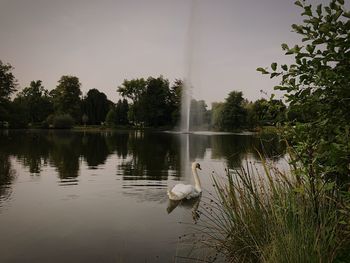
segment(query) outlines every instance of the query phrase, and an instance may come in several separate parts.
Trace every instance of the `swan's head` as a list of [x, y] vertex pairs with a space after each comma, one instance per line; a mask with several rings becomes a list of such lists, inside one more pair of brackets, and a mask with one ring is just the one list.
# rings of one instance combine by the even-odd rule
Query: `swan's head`
[[200, 164], [196, 162], [193, 162], [192, 165], [192, 169], [197, 169], [201, 170]]

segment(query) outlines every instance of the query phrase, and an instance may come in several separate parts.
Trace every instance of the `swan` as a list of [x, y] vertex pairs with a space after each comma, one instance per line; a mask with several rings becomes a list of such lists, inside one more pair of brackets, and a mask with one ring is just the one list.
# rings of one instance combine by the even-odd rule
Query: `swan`
[[170, 200], [177, 200], [188, 199], [192, 198], [197, 197], [201, 194], [202, 191], [200, 181], [197, 173], [197, 169], [201, 169], [200, 164], [196, 162], [192, 162], [192, 173], [194, 178], [195, 184], [194, 186], [192, 185], [179, 184], [175, 185], [172, 189], [167, 192], [168, 196]]

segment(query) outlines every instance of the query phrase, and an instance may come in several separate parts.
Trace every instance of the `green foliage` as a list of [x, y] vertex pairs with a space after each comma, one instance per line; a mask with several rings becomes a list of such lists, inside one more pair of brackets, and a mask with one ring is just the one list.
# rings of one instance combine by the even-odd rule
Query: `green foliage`
[[270, 100], [262, 99], [260, 99], [254, 102], [252, 106], [252, 114], [254, 119], [254, 123], [258, 124], [259, 125], [274, 125], [279, 122], [283, 122], [285, 118], [286, 108], [285, 104], [280, 100], [275, 100], [277, 99], [270, 98]]
[[245, 101], [243, 97], [243, 93], [241, 92], [236, 91], [232, 91], [225, 100], [224, 107], [223, 105], [222, 111], [221, 128], [228, 131], [236, 129], [242, 128], [246, 123], [247, 112], [244, 106]]
[[111, 107], [106, 116], [105, 122], [108, 126], [112, 127], [116, 125], [116, 120], [117, 118], [116, 119], [117, 114], [116, 116], [116, 111], [115, 107]]
[[171, 116], [171, 104], [170, 106], [171, 99], [170, 97], [171, 95], [169, 87], [169, 81], [164, 79], [162, 76], [156, 79], [151, 77], [147, 79], [147, 86], [145, 91], [140, 99], [139, 110], [140, 116], [143, 123], [147, 126], [151, 126], [155, 127], [170, 124], [172, 119], [168, 118]]
[[177, 93], [175, 89], [169, 87], [169, 81], [161, 76], [157, 78], [149, 77], [146, 81], [143, 79], [124, 80], [122, 86], [118, 87], [118, 92], [124, 97], [129, 98], [132, 102], [129, 108], [130, 109], [128, 115], [130, 121], [137, 125], [142, 124], [149, 127], [155, 127], [169, 125], [174, 125], [174, 121], [171, 117], [176, 116], [175, 112], [179, 111], [177, 103]]
[[81, 89], [80, 91], [81, 84], [78, 78], [74, 76], [62, 76], [58, 82], [57, 88], [49, 92], [53, 99], [55, 112], [57, 114], [68, 114], [73, 117], [75, 121], [80, 122], [80, 105], [81, 99], [80, 101]]
[[7, 110], [8, 108], [7, 118], [9, 126], [9, 128], [16, 128], [14, 129], [23, 128], [27, 128], [28, 124], [28, 115], [27, 108], [22, 104], [15, 100], [15, 101], [7, 103]]
[[[269, 73], [271, 77], [281, 76], [281, 84], [274, 88], [286, 92], [286, 98], [290, 104], [289, 119], [296, 123], [296, 128], [291, 127], [289, 136], [296, 147], [299, 155], [306, 166], [314, 162], [318, 164], [317, 169], [322, 171], [322, 178], [349, 180], [350, 146], [349, 130], [350, 126], [350, 62], [349, 41], [350, 21], [349, 11], [345, 10], [343, 1], [332, 0], [327, 6], [319, 5], [315, 8], [303, 1], [296, 1], [297, 5], [302, 8], [302, 14], [305, 18], [302, 25], [292, 25], [293, 30], [302, 37], [303, 46], [295, 45], [292, 49], [285, 44], [281, 45], [287, 54], [294, 57], [295, 63], [288, 66], [283, 65], [280, 72], [263, 72]], [[311, 175], [315, 172], [310, 170]], [[261, 67], [256, 70], [261, 71]]]
[[211, 125], [216, 130], [231, 130], [247, 128], [253, 128], [268, 125], [274, 125], [285, 121], [286, 109], [286, 105], [281, 100], [277, 100], [272, 97], [268, 100], [264, 99], [260, 99], [254, 102], [250, 102], [244, 98], [242, 92], [232, 91], [224, 103], [212, 103]]
[[14, 68], [12, 65], [3, 63], [0, 59], [0, 102], [4, 100], [9, 100], [11, 94], [17, 90], [17, 81], [14, 76], [12, 72]]
[[14, 76], [12, 72], [13, 68], [14, 69], [12, 65], [3, 63], [0, 59], [0, 128], [1, 126], [3, 121], [9, 121], [9, 107], [10, 95], [17, 90], [17, 81]]
[[198, 101], [194, 99], [191, 100], [190, 109], [190, 129], [193, 130], [207, 130], [210, 124], [210, 114], [207, 109], [207, 106], [204, 100], [200, 100]]
[[222, 102], [216, 102], [212, 103], [211, 119], [211, 123], [212, 127], [216, 130], [218, 130], [222, 127], [223, 123], [222, 118], [223, 120], [223, 114], [222, 114], [224, 106], [224, 103]]
[[118, 87], [117, 90], [122, 96], [129, 99], [135, 104], [140, 100], [140, 98], [143, 94], [145, 92], [147, 83], [146, 82], [143, 78], [139, 78], [141, 79], [137, 79], [127, 80], [125, 79], [121, 86]]
[[106, 121], [107, 125], [112, 126], [124, 125], [124, 126], [129, 124], [128, 118], [129, 106], [129, 105], [126, 99], [121, 100], [119, 99], [116, 105], [116, 106], [111, 107], [106, 117]]
[[26, 109], [27, 118], [29, 122], [34, 123], [40, 123], [45, 120], [47, 116], [53, 112], [53, 104], [50, 97], [49, 98], [48, 92], [42, 85], [41, 79], [36, 81], [31, 81], [30, 86], [23, 89], [17, 96], [13, 102], [16, 102]]
[[103, 122], [104, 122], [107, 114], [112, 103], [108, 100], [106, 95], [102, 92], [100, 92], [96, 89], [90, 89], [87, 94], [87, 95], [82, 101], [82, 112], [87, 115], [87, 123], [91, 125], [99, 125]]
[[118, 100], [115, 111], [116, 111], [115, 124], [120, 125], [127, 125], [129, 124], [128, 117], [129, 105], [126, 99], [123, 99], [123, 102], [122, 100]]
[[174, 83], [171, 88], [170, 90], [171, 94], [171, 104], [173, 109], [171, 118], [172, 120], [172, 125], [174, 126], [180, 122], [181, 112], [182, 94], [184, 86], [183, 80], [177, 79], [175, 79]]
[[74, 119], [68, 114], [63, 114], [61, 115], [57, 115], [53, 117], [52, 122], [54, 128], [57, 129], [68, 129], [72, 128], [74, 123]]

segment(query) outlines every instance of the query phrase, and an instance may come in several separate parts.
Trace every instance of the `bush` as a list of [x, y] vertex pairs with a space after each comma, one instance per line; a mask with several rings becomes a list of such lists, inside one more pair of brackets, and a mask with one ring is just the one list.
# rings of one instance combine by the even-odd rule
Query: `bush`
[[108, 112], [106, 116], [105, 122], [108, 126], [112, 126], [111, 127], [116, 125], [116, 110], [113, 108], [111, 108]]
[[74, 121], [72, 117], [68, 114], [64, 114], [62, 115], [58, 115], [54, 116], [52, 120], [52, 124], [55, 129], [69, 129], [73, 127]]

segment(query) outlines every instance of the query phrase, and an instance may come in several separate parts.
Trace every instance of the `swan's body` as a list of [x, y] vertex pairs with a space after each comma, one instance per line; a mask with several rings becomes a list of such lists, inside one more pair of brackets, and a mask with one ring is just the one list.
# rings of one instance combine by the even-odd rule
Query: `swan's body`
[[202, 191], [200, 181], [197, 173], [197, 169], [201, 169], [199, 164], [195, 162], [192, 165], [192, 173], [194, 177], [195, 182], [195, 186], [191, 185], [179, 184], [175, 185], [168, 193], [169, 199], [174, 200], [190, 199], [196, 197], [200, 195]]

